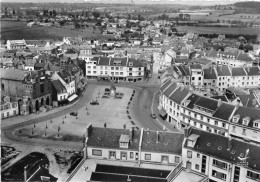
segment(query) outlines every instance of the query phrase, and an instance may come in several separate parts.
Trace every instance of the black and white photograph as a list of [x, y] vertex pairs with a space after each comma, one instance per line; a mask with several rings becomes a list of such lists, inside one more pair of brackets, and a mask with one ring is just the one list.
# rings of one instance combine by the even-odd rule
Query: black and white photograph
[[5, 182], [260, 182], [260, 0], [0, 0], [0, 90], [1, 102], [0, 106], [1, 146], [1, 176], [0, 181]]

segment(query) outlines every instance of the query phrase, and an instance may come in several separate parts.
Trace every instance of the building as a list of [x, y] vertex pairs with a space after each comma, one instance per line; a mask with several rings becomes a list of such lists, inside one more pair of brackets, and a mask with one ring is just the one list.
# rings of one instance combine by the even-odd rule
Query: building
[[18, 111], [20, 115], [25, 115], [39, 111], [41, 107], [44, 111], [45, 106], [50, 106], [52, 102], [51, 99], [51, 82], [49, 77], [44, 70], [32, 71], [27, 72], [20, 70], [0, 69], [1, 75], [1, 88], [4, 93], [9, 96], [18, 100], [19, 106]]
[[208, 176], [210, 182], [221, 182], [225, 181], [230, 182], [232, 181], [237, 182], [256, 182], [260, 180], [260, 147], [254, 145], [211, 133], [200, 130], [197, 130], [191, 127], [186, 129], [185, 130], [185, 138], [183, 142], [182, 157], [183, 161], [183, 167], [189, 170], [204, 174]]
[[66, 93], [69, 95], [67, 96], [69, 101], [71, 101], [75, 99], [77, 97], [76, 92], [75, 75], [74, 77], [71, 73], [64, 70], [63, 70], [59, 72], [54, 72], [51, 78], [53, 80], [59, 80], [66, 89]]
[[61, 82], [60, 80], [53, 80], [51, 81], [52, 87], [52, 94], [53, 106], [60, 106], [66, 104], [68, 104], [68, 95], [69, 95], [65, 87]]
[[8, 96], [5, 96], [1, 95], [1, 102], [0, 107], [1, 119], [2, 119], [18, 115], [18, 101], [17, 101], [13, 99], [11, 100], [12, 99]]
[[145, 67], [144, 63], [140, 60], [131, 59], [127, 57], [123, 58], [115, 58], [99, 57], [95, 57], [88, 62], [86, 62], [86, 76], [89, 78], [96, 78], [100, 79], [104, 78], [108, 78], [112, 80], [136, 82], [144, 80], [145, 72]]
[[230, 122], [229, 133], [232, 138], [236, 138], [237, 140], [246, 141], [246, 142], [255, 144], [260, 146], [260, 111], [259, 109], [251, 108], [240, 106], [238, 106]]
[[92, 127], [92, 124], [89, 124], [86, 130], [86, 138], [84, 152], [84, 159], [91, 158], [100, 159], [115, 160], [130, 161], [138, 163], [145, 163], [145, 162], [166, 164], [171, 165], [169, 164], [175, 165], [181, 163], [181, 150], [183, 138], [183, 134], [179, 133], [175, 133], [163, 131], [138, 130], [132, 129], [128, 130], [126, 129], [122, 129], [102, 128]]
[[24, 49], [26, 48], [26, 43], [24, 39], [22, 40], [7, 40], [6, 46], [8, 50], [15, 49], [15, 50]]
[[191, 81], [191, 85], [197, 87], [202, 87], [203, 85], [203, 77], [204, 79], [203, 73], [204, 75], [202, 67], [200, 64], [193, 64], [195, 65], [190, 65]]

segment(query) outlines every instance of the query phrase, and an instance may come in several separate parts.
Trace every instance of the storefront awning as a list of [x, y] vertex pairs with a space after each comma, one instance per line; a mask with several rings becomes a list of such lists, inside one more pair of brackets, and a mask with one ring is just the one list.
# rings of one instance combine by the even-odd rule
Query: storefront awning
[[168, 114], [162, 109], [160, 110], [159, 111], [160, 116], [164, 117]]
[[78, 97], [78, 95], [74, 94], [67, 99], [70, 101], [71, 101]]

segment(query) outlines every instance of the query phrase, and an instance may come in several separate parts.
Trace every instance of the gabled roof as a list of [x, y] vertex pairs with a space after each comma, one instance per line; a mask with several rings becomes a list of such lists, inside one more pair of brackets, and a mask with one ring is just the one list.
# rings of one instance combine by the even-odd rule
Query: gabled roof
[[218, 107], [216, 111], [214, 112], [213, 117], [221, 119], [227, 121], [229, 121], [230, 117], [231, 117], [233, 112], [235, 108], [235, 106], [227, 103], [223, 103], [222, 101], [222, 104]]
[[251, 67], [246, 67], [245, 70], [246, 71], [248, 76], [260, 76], [260, 71], [259, 67], [255, 66]]
[[216, 67], [217, 75], [220, 76], [231, 76], [231, 73], [228, 67], [229, 66], [218, 66]]
[[190, 135], [194, 134], [199, 135], [199, 137], [194, 147], [192, 148], [187, 146], [187, 141], [185, 142], [184, 147], [210, 156], [219, 159], [233, 163], [233, 164], [240, 163], [242, 161], [237, 157], [241, 157], [241, 158], [245, 157], [246, 150], [249, 149], [249, 152], [247, 157], [248, 167], [252, 169], [260, 171], [260, 147], [258, 146], [247, 143], [232, 139], [231, 142], [231, 148], [232, 149], [228, 150], [228, 142], [229, 138], [216, 134], [192, 128], [190, 134]]
[[171, 80], [166, 81], [163, 85], [162, 85], [160, 89], [162, 92], [172, 83]]
[[60, 93], [64, 90], [66, 90], [65, 86], [59, 81], [61, 80], [52, 80], [51, 83], [56, 90], [58, 94], [59, 93]]
[[182, 104], [180, 103], [189, 95], [190, 91], [186, 88], [183, 87], [185, 86], [181, 86], [175, 90], [169, 97], [171, 100], [178, 104]]
[[16, 80], [22, 81], [28, 73], [28, 72], [23, 71], [18, 69], [6, 69], [0, 68], [0, 75], [1, 79]]
[[254, 108], [258, 108], [260, 107], [258, 99], [255, 95], [254, 93], [249, 93], [251, 94], [243, 94], [238, 96], [240, 100], [243, 105], [243, 106], [248, 107]]
[[206, 109], [208, 109], [214, 111], [218, 108], [218, 102], [217, 100], [206, 97], [200, 97], [195, 103], [194, 105], [205, 108]]
[[149, 131], [147, 130], [143, 132], [142, 145], [141, 150], [144, 151], [155, 152], [168, 153], [181, 155], [182, 151], [182, 144], [184, 137], [185, 136], [181, 133], [176, 133], [168, 132], [162, 131], [164, 132], [159, 131], [158, 134], [159, 138], [158, 143], [156, 143], [157, 137], [157, 132], [155, 131]]
[[172, 92], [178, 87], [178, 84], [174, 82], [172, 82], [163, 92], [163, 94], [167, 97], [169, 97]]
[[208, 68], [203, 70], [204, 72], [204, 79], [217, 79], [217, 76], [214, 68]]
[[[88, 139], [87, 144], [90, 147], [94, 147], [107, 148], [118, 149], [119, 147], [119, 140], [122, 134], [123, 135], [129, 135], [129, 130], [125, 129], [104, 128], [93, 127], [92, 126], [92, 130], [90, 134]], [[129, 148], [127, 149], [138, 150], [138, 149], [140, 138], [140, 136], [141, 130], [134, 130], [133, 133], [134, 131], [133, 139], [130, 138]], [[120, 150], [125, 150], [122, 148], [120, 148]]]
[[247, 76], [245, 69], [241, 67], [231, 67], [231, 70], [232, 76]]
[[194, 105], [200, 97], [199, 95], [193, 94], [189, 96], [186, 100], [190, 102], [189, 103], [187, 106], [188, 108], [193, 109], [194, 107]]
[[238, 124], [241, 124], [242, 126], [243, 118], [250, 117], [250, 120], [248, 124], [248, 127], [253, 127], [253, 122], [256, 120], [260, 120], [260, 113], [259, 109], [256, 109], [247, 107], [239, 106], [235, 112], [234, 115], [240, 115], [240, 120], [239, 118]]

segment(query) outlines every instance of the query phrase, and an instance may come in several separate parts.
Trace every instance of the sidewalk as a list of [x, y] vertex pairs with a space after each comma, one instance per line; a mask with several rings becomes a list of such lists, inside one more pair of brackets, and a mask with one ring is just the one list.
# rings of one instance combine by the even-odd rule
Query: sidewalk
[[78, 103], [82, 98], [84, 93], [82, 93], [75, 101], [70, 104], [69, 104], [65, 106], [60, 107], [56, 107], [51, 110], [47, 112], [39, 112], [39, 114], [35, 113], [30, 114], [25, 116], [20, 115], [1, 120], [1, 128], [7, 127], [16, 124], [21, 123], [26, 121], [35, 119], [52, 114], [56, 113], [57, 112], [61, 111], [70, 107]]

